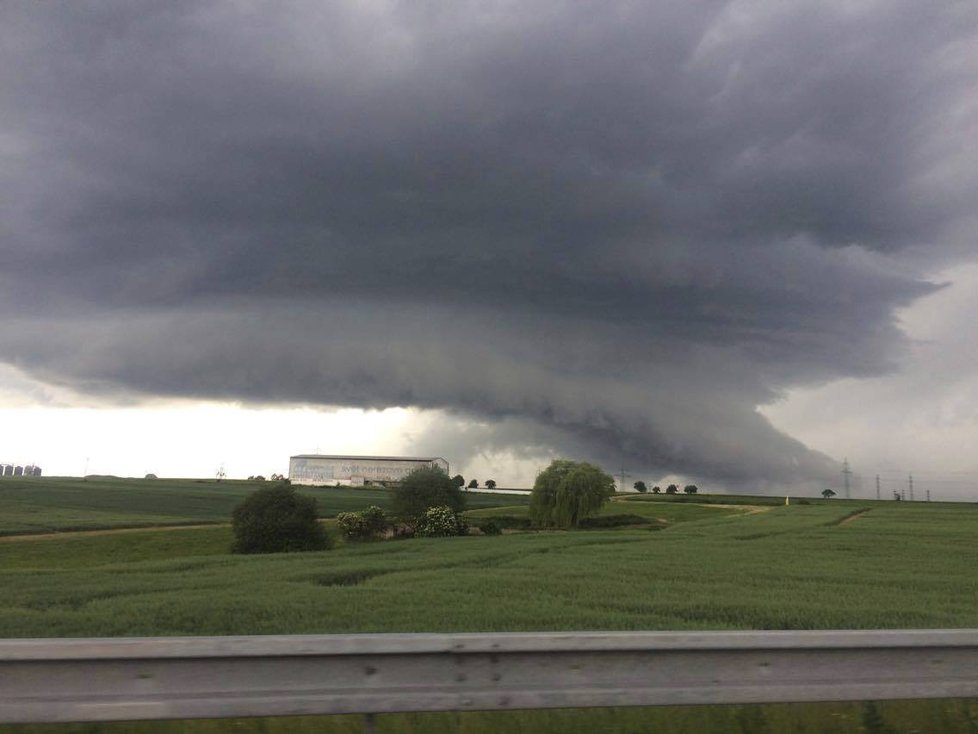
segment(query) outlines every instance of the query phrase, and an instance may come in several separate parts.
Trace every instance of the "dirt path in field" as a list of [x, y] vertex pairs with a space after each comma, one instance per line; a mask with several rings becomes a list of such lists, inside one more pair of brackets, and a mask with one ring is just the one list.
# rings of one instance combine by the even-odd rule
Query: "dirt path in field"
[[202, 524], [195, 524], [140, 527], [102, 529], [78, 531], [50, 532], [0, 536], [0, 543], [71, 538], [130, 533], [160, 532], [180, 530], [230, 527], [230, 523], [216, 523]]
[[[706, 508], [728, 509], [741, 511], [744, 515], [768, 512], [781, 505], [758, 505], [705, 503], [689, 502], [684, 504], [691, 504]], [[627, 504], [642, 504], [642, 500], [635, 500], [631, 499], [627, 496], [611, 497], [612, 502]]]
[[701, 507], [713, 507], [725, 509], [742, 510], [744, 514], [755, 514], [768, 512], [774, 509], [776, 506], [768, 505], [753, 505], [731, 504], [702, 504]]
[[839, 522], [838, 525], [843, 525], [848, 524], [863, 516], [868, 513], [871, 509], [864, 509], [857, 512], [846, 517]]
[[[86, 537], [130, 533], [161, 532], [168, 531], [231, 527], [231, 523], [189, 523], [191, 524], [150, 526], [121, 528], [110, 528], [76, 531], [58, 531], [39, 533], [29, 533], [4, 536], [0, 536], [0, 543], [40, 540], [59, 539], [78, 537]], [[330, 518], [318, 518], [319, 523], [326, 523]]]

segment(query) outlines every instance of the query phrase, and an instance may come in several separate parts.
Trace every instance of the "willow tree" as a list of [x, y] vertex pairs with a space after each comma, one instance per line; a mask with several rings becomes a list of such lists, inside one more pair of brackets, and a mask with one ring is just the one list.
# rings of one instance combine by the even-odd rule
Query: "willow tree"
[[615, 483], [611, 476], [592, 464], [565, 460], [555, 460], [537, 476], [531, 497], [529, 511], [531, 521], [539, 527], [576, 527], [581, 520], [597, 511], [615, 491]]

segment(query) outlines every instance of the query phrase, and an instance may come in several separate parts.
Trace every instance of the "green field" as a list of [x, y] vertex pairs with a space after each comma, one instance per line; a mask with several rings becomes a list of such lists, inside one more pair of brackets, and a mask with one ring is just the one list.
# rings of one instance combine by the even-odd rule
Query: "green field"
[[[698, 507], [699, 519], [675, 517], [664, 531], [648, 528], [540, 533], [351, 544], [325, 553], [242, 557], [223, 555], [230, 539], [227, 528], [173, 530], [0, 543], [0, 636], [311, 633], [315, 632], [582, 629], [752, 629], [978, 627], [977, 508], [865, 503], [866, 513], [845, 504], [775, 507], [751, 514], [738, 508]], [[669, 511], [690, 512], [691, 506], [634, 504], [668, 520]]]
[[[85, 479], [49, 478], [2, 478], [0, 482], [0, 536], [6, 535], [132, 527], [144, 527], [229, 522], [232, 510], [247, 494], [271, 483], [243, 481], [91, 478]], [[371, 504], [388, 507], [391, 492], [383, 489], [298, 487], [302, 493], [316, 497], [321, 517], [333, 517], [339, 512], [362, 509]], [[467, 493], [469, 507], [475, 508], [526, 503], [520, 496]]]
[[[224, 554], [231, 537], [228, 527], [116, 533], [0, 541], [0, 637], [253, 634], [405, 631], [514, 631], [596, 629], [765, 629], [978, 627], [978, 506], [914, 503], [837, 501], [772, 505], [641, 500], [612, 502], [602, 513], [641, 514], [649, 524], [612, 530], [538, 532], [348, 544], [323, 553], [238, 557]], [[752, 706], [380, 717], [379, 731], [521, 731], [978, 732], [978, 705], [968, 700], [803, 706]], [[145, 724], [137, 731], [360, 731], [357, 718]], [[13, 727], [10, 731], [133, 731], [128, 727]], [[526, 507], [515, 506], [470, 511], [471, 520], [495, 514], [517, 517]]]

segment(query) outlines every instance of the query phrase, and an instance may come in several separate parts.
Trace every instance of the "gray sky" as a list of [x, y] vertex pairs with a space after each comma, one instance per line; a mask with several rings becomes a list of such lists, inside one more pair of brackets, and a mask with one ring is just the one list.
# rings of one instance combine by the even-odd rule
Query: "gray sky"
[[[675, 475], [730, 488], [814, 487], [838, 481], [838, 461], [862, 451], [865, 468], [886, 461], [884, 448], [860, 448], [870, 432], [894, 431], [893, 411], [920, 415], [922, 395], [957, 388], [966, 406], [954, 425], [961, 446], [973, 445], [978, 402], [970, 388], [975, 327], [956, 294], [972, 284], [978, 187], [978, 7], [974, 3], [856, 0], [635, 3], [597, 3], [9, 2], [0, 6], [0, 353], [0, 406], [49, 405], [55, 390], [92, 410], [226, 403], [271, 410], [340, 406], [372, 410], [413, 407], [396, 443], [497, 472], [487, 455], [536, 463], [551, 455], [572, 455], [651, 477]], [[942, 324], [941, 370], [929, 370], [912, 329], [934, 332]], [[855, 403], [862, 421], [837, 445]], [[945, 454], [923, 453], [915, 463], [948, 465]], [[881, 397], [880, 380], [914, 385]], [[176, 437], [148, 436], [164, 452]]]

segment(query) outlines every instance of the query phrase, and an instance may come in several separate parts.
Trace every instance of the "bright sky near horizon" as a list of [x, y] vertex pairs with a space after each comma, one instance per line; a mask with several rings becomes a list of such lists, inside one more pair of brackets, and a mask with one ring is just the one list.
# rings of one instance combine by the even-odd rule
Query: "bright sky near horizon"
[[[375, 411], [347, 408], [280, 407], [184, 400], [112, 405], [33, 381], [9, 368], [0, 368], [0, 426], [5, 426], [0, 464], [39, 465], [47, 476], [80, 476], [86, 473], [139, 477], [151, 472], [161, 477], [213, 477], [222, 467], [229, 478], [242, 479], [252, 475], [288, 474], [289, 456], [301, 453], [368, 455], [440, 455], [437, 444], [425, 451], [418, 447], [416, 438], [432, 422], [453, 423], [462, 431], [463, 424], [440, 412], [397, 408]], [[469, 458], [465, 466], [458, 466], [454, 457], [447, 456], [453, 472], [465, 470], [467, 478], [496, 479], [500, 486], [529, 487], [537, 471], [549, 460], [486, 453]]]

